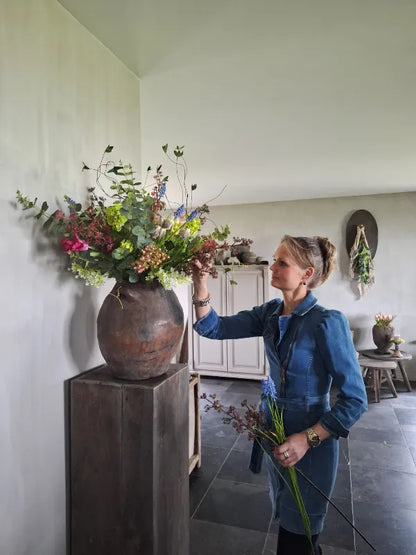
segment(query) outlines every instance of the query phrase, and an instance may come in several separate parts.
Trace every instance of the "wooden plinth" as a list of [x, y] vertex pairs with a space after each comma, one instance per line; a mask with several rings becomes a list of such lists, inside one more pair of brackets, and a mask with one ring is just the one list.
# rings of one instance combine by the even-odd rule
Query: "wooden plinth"
[[182, 364], [172, 364], [167, 374], [160, 377], [143, 381], [126, 382], [112, 378], [104, 366], [73, 379], [70, 384], [70, 465], [71, 555], [187, 555], [189, 551], [189, 455], [188, 428], [189, 385], [188, 367]]

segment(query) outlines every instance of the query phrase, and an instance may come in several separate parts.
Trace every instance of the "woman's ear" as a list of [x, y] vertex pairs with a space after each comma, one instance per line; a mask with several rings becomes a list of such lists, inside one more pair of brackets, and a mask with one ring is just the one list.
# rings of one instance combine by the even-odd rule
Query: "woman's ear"
[[309, 280], [314, 275], [315, 271], [313, 267], [309, 267], [305, 270], [304, 274], [303, 279]]

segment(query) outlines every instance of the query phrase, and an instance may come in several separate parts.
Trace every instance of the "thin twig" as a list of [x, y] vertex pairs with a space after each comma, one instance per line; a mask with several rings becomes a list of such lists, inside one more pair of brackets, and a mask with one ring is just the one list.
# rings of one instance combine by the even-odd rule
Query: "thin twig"
[[225, 189], [226, 189], [227, 185], [224, 185], [224, 186], [220, 192], [214, 197], [206, 202], [205, 203], [205, 204], [209, 204], [211, 202], [215, 200], [219, 197], [221, 196]]
[[331, 500], [319, 487], [310, 480], [308, 476], [306, 476], [295, 464], [295, 467], [298, 473], [312, 486], [334, 507], [337, 511], [350, 525], [360, 536], [375, 552], [376, 549], [365, 537], [355, 526], [350, 520]]

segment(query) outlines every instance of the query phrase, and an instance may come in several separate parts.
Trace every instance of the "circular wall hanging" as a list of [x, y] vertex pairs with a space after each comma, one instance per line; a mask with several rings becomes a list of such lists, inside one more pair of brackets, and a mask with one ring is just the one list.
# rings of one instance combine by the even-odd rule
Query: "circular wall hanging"
[[357, 232], [357, 226], [364, 225], [365, 229], [365, 233], [371, 253], [372, 258], [374, 259], [377, 250], [378, 242], [378, 229], [376, 221], [372, 214], [366, 210], [357, 210], [352, 214], [347, 223], [346, 230], [346, 248], [349, 256], [352, 247], [354, 243]]

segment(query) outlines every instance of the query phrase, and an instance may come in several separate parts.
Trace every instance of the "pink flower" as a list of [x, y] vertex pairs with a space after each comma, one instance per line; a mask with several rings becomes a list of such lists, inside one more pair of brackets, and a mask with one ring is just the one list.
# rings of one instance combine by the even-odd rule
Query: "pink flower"
[[74, 239], [70, 239], [66, 238], [61, 239], [61, 245], [63, 249], [66, 253], [69, 253], [79, 251], [87, 251], [88, 249], [88, 244], [80, 239], [79, 238], [77, 234], [75, 232], [74, 237]]
[[61, 210], [57, 210], [55, 213], [55, 217], [57, 220], [61, 220], [64, 219], [64, 215], [62, 211]]

